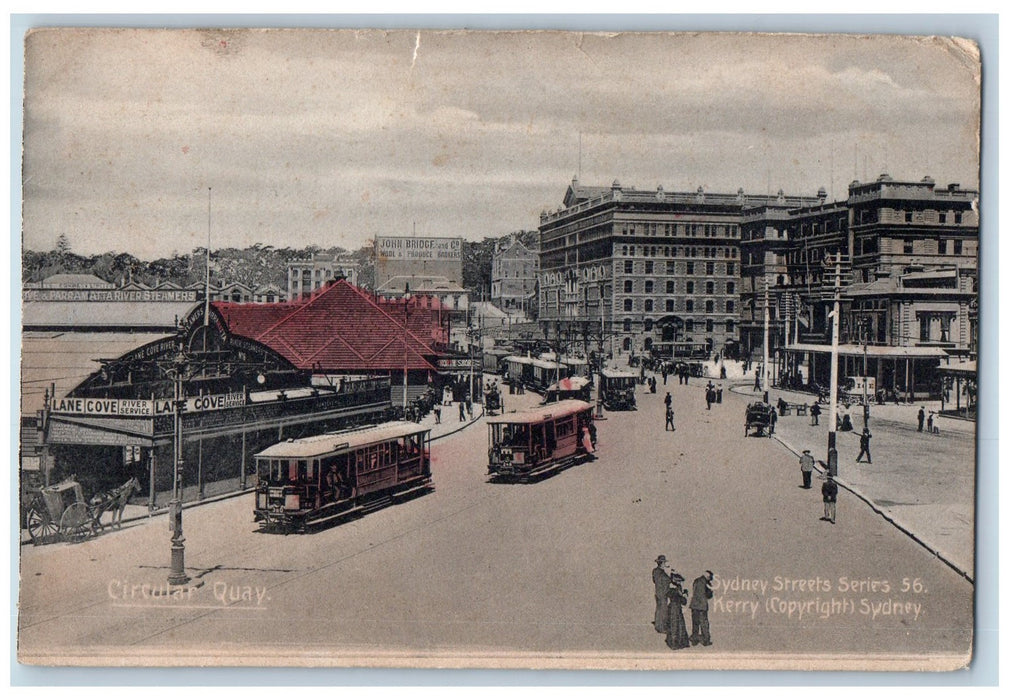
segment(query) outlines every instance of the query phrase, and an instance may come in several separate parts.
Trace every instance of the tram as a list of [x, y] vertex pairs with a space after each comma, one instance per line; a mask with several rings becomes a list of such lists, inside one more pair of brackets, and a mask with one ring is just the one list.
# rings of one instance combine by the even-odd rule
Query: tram
[[634, 373], [605, 369], [599, 373], [600, 391], [601, 400], [604, 408], [608, 410], [636, 410], [635, 388], [639, 377]]
[[531, 378], [533, 358], [516, 355], [505, 357], [501, 362], [505, 365], [503, 373], [508, 385], [515, 386], [523, 385], [527, 376]]
[[513, 351], [499, 348], [489, 349], [483, 352], [483, 371], [487, 373], [503, 375], [507, 373], [507, 364], [505, 361], [509, 356], [513, 355]]
[[544, 404], [569, 399], [576, 399], [588, 402], [591, 398], [591, 382], [587, 377], [581, 376], [572, 376], [553, 383], [549, 386], [545, 393]]
[[407, 497], [433, 490], [430, 466], [429, 430], [413, 422], [395, 421], [367, 427], [323, 434], [280, 442], [255, 455], [259, 481], [256, 488], [254, 516], [263, 528], [304, 531], [307, 527], [351, 515], [367, 513]]
[[528, 482], [536, 478], [559, 471], [589, 458], [594, 451], [593, 437], [595, 433], [592, 404], [578, 400], [566, 400], [532, 409], [495, 416], [487, 419], [489, 430], [489, 453], [488, 472], [491, 481], [511, 481]]
[[571, 375], [571, 368], [566, 364], [549, 360], [537, 359], [530, 364], [529, 376], [525, 381], [526, 387], [543, 394], [551, 384]]

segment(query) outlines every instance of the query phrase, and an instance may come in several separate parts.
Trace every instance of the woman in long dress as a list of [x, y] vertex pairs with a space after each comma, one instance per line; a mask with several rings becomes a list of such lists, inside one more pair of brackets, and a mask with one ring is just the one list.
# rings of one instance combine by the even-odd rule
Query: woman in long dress
[[687, 595], [681, 584], [684, 578], [675, 572], [672, 576], [672, 584], [669, 590], [669, 604], [668, 609], [669, 613], [666, 628], [666, 643], [672, 650], [690, 647], [689, 637], [683, 613], [683, 607], [687, 602]]

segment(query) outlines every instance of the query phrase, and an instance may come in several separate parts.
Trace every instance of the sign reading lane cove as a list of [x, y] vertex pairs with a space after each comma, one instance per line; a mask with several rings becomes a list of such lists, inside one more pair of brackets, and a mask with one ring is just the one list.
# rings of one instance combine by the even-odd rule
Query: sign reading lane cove
[[[101, 416], [138, 417], [152, 417], [158, 415], [168, 415], [173, 412], [171, 399], [119, 399], [97, 398], [64, 398], [53, 401], [51, 408], [52, 412], [68, 414]], [[246, 405], [246, 395], [242, 392], [188, 397], [185, 401], [185, 412], [200, 412], [239, 407]]]

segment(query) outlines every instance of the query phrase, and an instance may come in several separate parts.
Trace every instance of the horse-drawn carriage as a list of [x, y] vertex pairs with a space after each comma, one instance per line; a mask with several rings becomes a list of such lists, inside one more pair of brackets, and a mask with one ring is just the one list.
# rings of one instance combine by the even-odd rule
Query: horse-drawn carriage
[[755, 435], [759, 437], [764, 435], [766, 430], [769, 435], [769, 427], [771, 423], [771, 407], [767, 404], [758, 401], [747, 406], [746, 411], [744, 437], [748, 435], [752, 428]]
[[73, 475], [59, 483], [39, 489], [28, 508], [26, 523], [33, 544], [38, 545], [58, 538], [74, 543], [82, 541], [105, 527], [100, 520], [105, 511], [112, 511], [112, 525], [121, 525], [122, 514], [126, 504], [135, 490], [139, 489], [139, 481], [134, 477], [116, 489], [98, 493], [88, 500], [84, 500], [82, 486]]

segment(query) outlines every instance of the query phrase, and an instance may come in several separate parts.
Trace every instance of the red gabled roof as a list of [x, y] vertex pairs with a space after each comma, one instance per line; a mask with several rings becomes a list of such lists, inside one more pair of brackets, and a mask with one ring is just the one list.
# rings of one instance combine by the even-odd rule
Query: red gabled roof
[[437, 354], [430, 346], [385, 311], [368, 295], [344, 280], [339, 280], [303, 301], [277, 304], [243, 304], [220, 302], [213, 304], [227, 321], [231, 332], [259, 341], [282, 355], [298, 368], [321, 371], [395, 370], [404, 368], [432, 370], [436, 368], [426, 359]]

